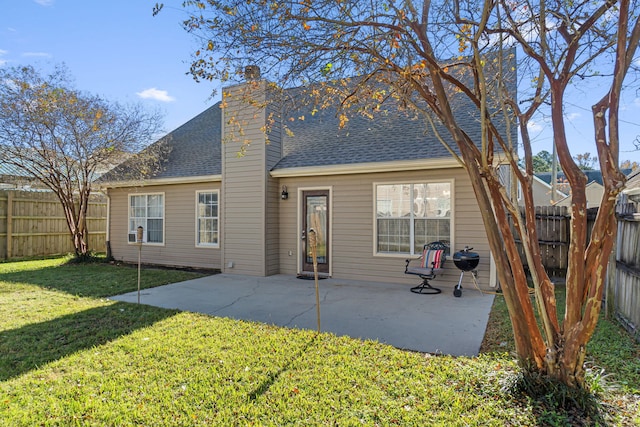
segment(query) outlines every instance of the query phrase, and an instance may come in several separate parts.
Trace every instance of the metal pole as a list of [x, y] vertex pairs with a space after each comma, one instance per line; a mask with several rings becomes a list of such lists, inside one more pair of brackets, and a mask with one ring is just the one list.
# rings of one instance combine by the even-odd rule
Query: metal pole
[[317, 242], [316, 233], [314, 229], [310, 229], [308, 237], [313, 261], [314, 276], [315, 284], [316, 305], [317, 319], [317, 330], [319, 334], [321, 330], [320, 304], [319, 295], [318, 273], [317, 254]]

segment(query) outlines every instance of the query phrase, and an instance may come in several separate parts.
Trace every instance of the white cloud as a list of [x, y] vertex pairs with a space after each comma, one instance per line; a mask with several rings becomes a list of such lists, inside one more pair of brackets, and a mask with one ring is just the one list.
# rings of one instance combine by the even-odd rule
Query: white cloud
[[169, 96], [167, 91], [158, 89], [154, 87], [152, 88], [146, 89], [140, 92], [135, 92], [138, 96], [144, 99], [151, 99], [163, 102], [171, 102], [175, 100], [175, 97]]
[[582, 116], [581, 115], [580, 113], [575, 113], [575, 112], [573, 113], [566, 113], [565, 115], [565, 119], [569, 121], [572, 121]]
[[34, 0], [35, 2], [36, 3], [42, 6], [49, 6], [53, 5], [54, 1], [55, 0]]
[[0, 66], [4, 66], [7, 62], [8, 64], [8, 60], [4, 59], [1, 58], [2, 56], [7, 54], [8, 52], [8, 51], [0, 49], [0, 62]]
[[21, 54], [24, 57], [39, 57], [50, 58], [52, 55], [48, 53], [44, 52], [25, 52]]
[[533, 120], [531, 120], [527, 123], [527, 127], [530, 133], [531, 132], [539, 132], [543, 130], [543, 126], [541, 125], [537, 122]]

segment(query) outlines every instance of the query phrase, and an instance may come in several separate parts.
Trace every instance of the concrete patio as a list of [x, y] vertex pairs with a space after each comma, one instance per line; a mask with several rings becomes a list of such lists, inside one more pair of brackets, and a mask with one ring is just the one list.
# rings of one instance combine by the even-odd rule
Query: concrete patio
[[[407, 285], [331, 279], [319, 280], [322, 331], [356, 338], [377, 340], [402, 349], [431, 353], [470, 356], [477, 355], [484, 335], [493, 299], [492, 295], [482, 294], [469, 283], [460, 298], [454, 297], [450, 288], [444, 287], [442, 293], [437, 295], [419, 295], [410, 292]], [[219, 274], [141, 291], [141, 303], [154, 306], [203, 313], [216, 316], [255, 321], [291, 328], [317, 329], [314, 280], [303, 280], [287, 275], [260, 277]], [[114, 300], [136, 303], [137, 291], [110, 298]]]

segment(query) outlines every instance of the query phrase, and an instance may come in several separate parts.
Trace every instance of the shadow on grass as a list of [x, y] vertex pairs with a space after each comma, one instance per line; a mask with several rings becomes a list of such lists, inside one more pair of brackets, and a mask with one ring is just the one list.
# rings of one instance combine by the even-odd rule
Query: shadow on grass
[[[61, 265], [16, 271], [10, 271], [0, 274], [0, 281], [6, 282], [31, 284], [45, 289], [64, 292], [76, 296], [100, 298], [131, 292], [137, 289], [137, 269], [101, 263], [66, 263]], [[155, 269], [143, 269], [141, 276], [141, 288], [148, 288], [193, 279], [205, 275], [186, 271]]]
[[65, 357], [73, 353], [110, 342], [134, 331], [175, 315], [178, 311], [124, 303], [115, 303], [111, 305], [90, 309], [44, 322], [26, 325], [21, 328], [0, 332], [0, 380], [4, 381], [40, 367], [45, 364]]
[[284, 373], [288, 371], [293, 363], [299, 360], [316, 341], [319, 335], [314, 335], [304, 346], [300, 347], [298, 351], [294, 352], [290, 358], [275, 372], [269, 374], [265, 381], [258, 385], [248, 396], [250, 401], [254, 401], [259, 397], [265, 394], [270, 388], [279, 378]]

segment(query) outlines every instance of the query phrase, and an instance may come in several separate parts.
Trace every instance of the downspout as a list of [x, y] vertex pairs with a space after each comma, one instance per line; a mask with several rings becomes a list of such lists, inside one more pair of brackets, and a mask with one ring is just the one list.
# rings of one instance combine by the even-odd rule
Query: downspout
[[105, 242], [106, 248], [106, 257], [107, 261], [112, 261], [113, 257], [110, 244], [110, 233], [111, 225], [110, 216], [111, 218], [110, 210], [111, 206], [110, 201], [110, 194], [107, 188], [105, 193], [107, 197], [106, 227]]

